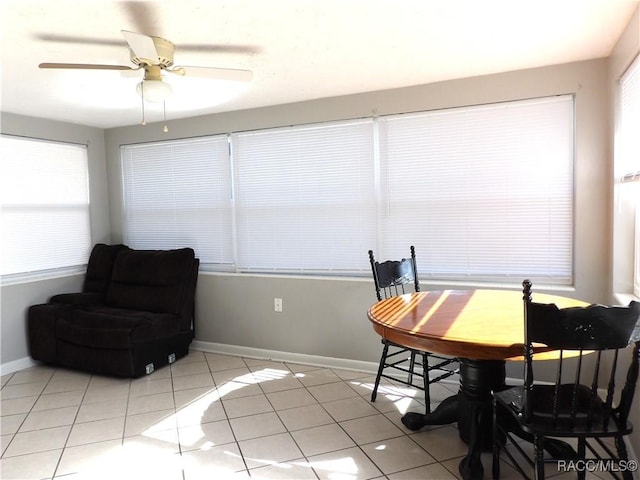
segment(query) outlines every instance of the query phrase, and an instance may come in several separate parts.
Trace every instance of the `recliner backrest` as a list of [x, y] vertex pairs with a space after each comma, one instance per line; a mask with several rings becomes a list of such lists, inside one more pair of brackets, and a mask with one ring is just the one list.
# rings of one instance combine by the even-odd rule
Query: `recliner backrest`
[[[147, 311], [161, 313], [173, 313], [183, 316], [189, 313], [193, 314], [193, 301], [195, 293], [198, 263], [192, 248], [183, 248], [172, 250], [124, 250], [118, 253], [115, 262], [111, 282], [106, 294], [106, 304], [113, 307]], [[191, 322], [191, 318], [182, 320]]]
[[107, 290], [111, 280], [114, 265], [117, 254], [123, 250], [129, 250], [128, 246], [122, 244], [110, 245], [99, 243], [93, 246], [88, 262], [86, 274], [83, 286], [83, 292], [105, 294]]

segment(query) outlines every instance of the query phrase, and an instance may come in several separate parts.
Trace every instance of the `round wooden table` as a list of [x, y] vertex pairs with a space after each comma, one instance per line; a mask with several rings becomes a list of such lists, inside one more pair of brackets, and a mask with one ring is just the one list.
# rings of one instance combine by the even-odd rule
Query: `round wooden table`
[[[480, 455], [483, 448], [491, 448], [491, 391], [505, 387], [505, 360], [522, 360], [524, 345], [524, 304], [521, 291], [476, 289], [472, 290], [449, 290], [418, 292], [385, 299], [373, 305], [367, 313], [375, 331], [384, 338], [394, 343], [413, 348], [458, 357], [460, 361], [460, 393], [444, 400], [430, 414], [408, 413], [401, 419], [408, 428], [416, 431], [426, 425], [440, 425], [457, 422], [461, 438], [469, 445], [468, 455], [460, 462], [460, 472], [465, 479], [479, 479], [484, 476]], [[534, 293], [533, 301], [543, 303], [554, 303], [560, 308], [584, 306], [588, 303], [567, 297]], [[541, 345], [534, 348], [537, 359], [553, 358], [556, 353]]]

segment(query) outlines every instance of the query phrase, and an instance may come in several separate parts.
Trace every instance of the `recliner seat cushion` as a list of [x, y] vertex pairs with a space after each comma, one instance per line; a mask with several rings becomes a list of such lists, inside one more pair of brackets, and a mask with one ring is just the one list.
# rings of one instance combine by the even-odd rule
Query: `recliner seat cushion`
[[66, 342], [93, 348], [122, 349], [130, 349], [134, 344], [171, 336], [177, 334], [179, 330], [179, 320], [176, 314], [138, 311], [102, 307], [96, 310], [77, 308], [60, 316], [57, 321], [56, 330], [58, 339]]

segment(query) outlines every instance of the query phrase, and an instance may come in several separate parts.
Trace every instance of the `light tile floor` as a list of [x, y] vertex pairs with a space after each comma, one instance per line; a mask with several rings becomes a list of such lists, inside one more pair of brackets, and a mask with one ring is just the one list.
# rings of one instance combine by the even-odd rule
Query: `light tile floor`
[[[375, 377], [359, 372], [245, 358], [193, 351], [186, 357], [141, 379], [117, 379], [41, 365], [2, 377], [1, 404], [1, 479], [152, 479], [156, 480], [233, 479], [427, 479], [458, 479], [458, 463], [468, 448], [460, 439], [455, 426], [429, 427], [419, 432], [408, 431], [399, 420], [406, 411], [424, 411], [423, 397], [416, 391], [388, 383], [381, 386], [376, 403], [368, 402]], [[437, 384], [431, 390], [433, 405], [457, 391], [455, 384]], [[518, 478], [514, 470], [504, 463], [501, 478]], [[490, 455], [484, 453], [485, 477], [490, 478]]]

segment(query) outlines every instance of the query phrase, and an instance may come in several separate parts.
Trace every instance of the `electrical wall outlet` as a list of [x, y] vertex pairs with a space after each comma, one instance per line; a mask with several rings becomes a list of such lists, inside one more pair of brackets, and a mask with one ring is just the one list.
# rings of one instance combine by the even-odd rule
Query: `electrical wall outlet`
[[281, 298], [274, 298], [274, 311], [277, 312], [282, 312], [283, 307], [282, 300]]

